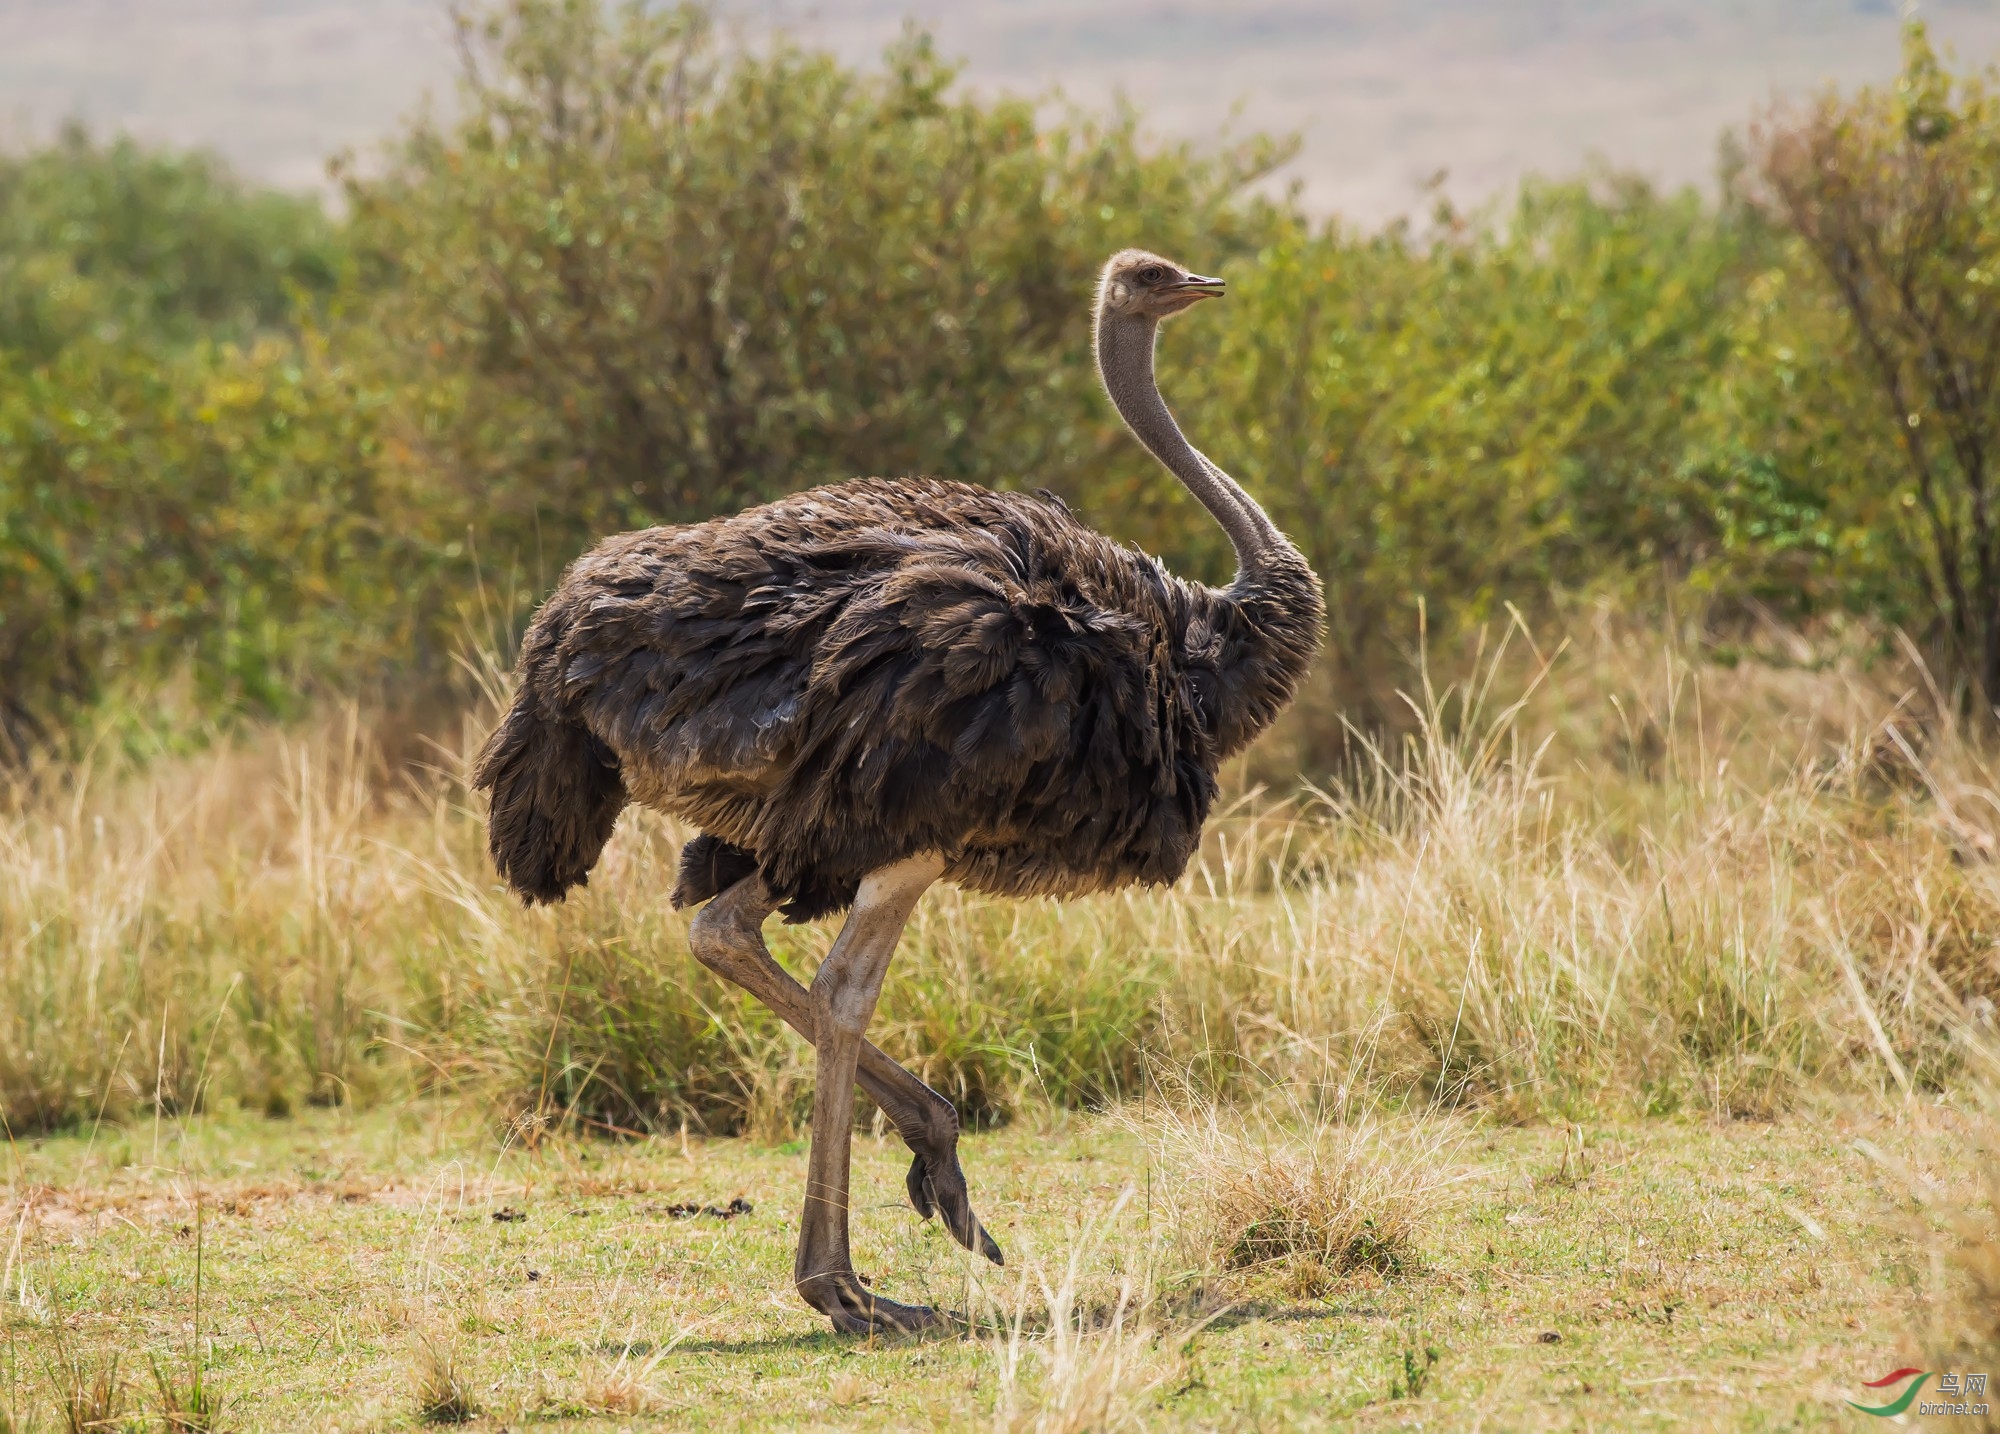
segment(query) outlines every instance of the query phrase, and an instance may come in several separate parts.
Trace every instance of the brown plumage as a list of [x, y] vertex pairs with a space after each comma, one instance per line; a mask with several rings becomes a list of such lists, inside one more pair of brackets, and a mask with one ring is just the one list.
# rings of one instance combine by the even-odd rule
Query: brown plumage
[[[611, 537], [569, 568], [526, 634], [513, 705], [481, 754], [474, 781], [491, 793], [490, 843], [499, 872], [528, 902], [554, 902], [585, 879], [628, 799], [684, 817], [703, 832], [685, 851], [674, 903], [697, 904], [754, 879], [762, 885], [751, 914], [779, 906], [794, 921], [846, 908], [870, 874], [922, 859], [962, 886], [1002, 895], [1063, 895], [1178, 878], [1196, 847], [1222, 761], [1252, 741], [1290, 700], [1318, 643], [1324, 606], [1315, 574], [1243, 491], [1185, 442], [1152, 383], [1152, 349], [1159, 320], [1222, 288], [1152, 255], [1127, 250], [1106, 267], [1096, 312], [1100, 373], [1127, 423], [1227, 529], [1239, 557], [1237, 581], [1221, 590], [1175, 578], [1150, 556], [1091, 531], [1052, 495], [994, 491], [931, 479], [866, 479], [815, 489], [726, 518]], [[911, 1195], [924, 1210], [921, 1147]], [[985, 1239], [966, 1209], [960, 1239]]]
[[570, 569], [531, 627], [520, 661], [520, 697], [481, 762], [478, 782], [493, 789], [492, 845], [500, 870], [529, 900], [552, 900], [583, 880], [626, 797], [686, 817], [708, 836], [690, 846], [674, 901], [689, 905], [758, 868], [794, 920], [846, 907], [863, 874], [923, 850], [946, 855], [946, 878], [995, 895], [1074, 894], [1130, 882], [1169, 883], [1182, 873], [1211, 803], [1218, 764], [1263, 728], [1289, 698], [1313, 639], [1310, 574], [1300, 562], [1283, 601], [1239, 601], [1168, 575], [1156, 561], [1085, 528], [1056, 499], [928, 480], [872, 480], [821, 488], [707, 524], [626, 534], [603, 543]]

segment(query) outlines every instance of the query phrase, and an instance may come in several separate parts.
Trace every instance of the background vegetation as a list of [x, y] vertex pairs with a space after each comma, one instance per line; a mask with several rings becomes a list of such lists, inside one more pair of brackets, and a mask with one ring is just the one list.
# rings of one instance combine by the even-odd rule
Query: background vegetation
[[[919, 472], [1057, 489], [1089, 517], [1200, 574], [1223, 572], [1221, 537], [1125, 436], [1094, 382], [1085, 300], [1106, 251], [1140, 241], [1229, 274], [1232, 297], [1176, 327], [1164, 382], [1185, 416], [1303, 542], [1333, 594], [1324, 689], [1261, 762], [1282, 784], [1336, 772], [1335, 799], [1223, 827], [1214, 935], [1200, 904], [1135, 898], [1030, 935], [1041, 918], [959, 903], [892, 1004], [900, 1045], [977, 1120], [1005, 1120], [1027, 1096], [1087, 1105], [1142, 1085], [1141, 1050], [1210, 1062], [1217, 1089], [1246, 1069], [1298, 1073], [1375, 1022], [1385, 1085], [1550, 1114], [1584, 1106], [1761, 1108], [1856, 1054], [1852, 1022], [1825, 1013], [1829, 959], [1877, 994], [1890, 948], [1868, 922], [1953, 933], [1864, 1048], [1906, 1087], [1952, 1065], [1949, 1023], [1997, 994], [1981, 882], [1938, 861], [1994, 849], [1932, 771], [1978, 755], [1979, 711], [2000, 678], [2000, 523], [1990, 511], [2000, 363], [2000, 225], [1986, 178], [2000, 129], [1984, 79], [1953, 80], [1914, 24], [1896, 91], [1821, 98], [1725, 147], [1722, 197], [1661, 193], [1611, 173], [1528, 185], [1511, 208], [1361, 234], [1249, 191], [1285, 150], [1262, 140], [1215, 155], [1143, 144], [1130, 114], [1107, 121], [955, 96], [951, 70], [914, 34], [865, 74], [803, 50], [723, 51], [699, 11], [516, 0], [463, 18], [463, 117], [416, 123], [380, 167], [344, 164], [345, 212], [242, 188], [210, 161], [70, 136], [0, 167], [0, 705], [18, 778], [6, 833], [0, 1110], [15, 1131], [197, 1101], [206, 1062], [235, 1100], [280, 1108], [485, 1072], [528, 1107], [618, 1129], [787, 1127], [797, 1082], [782, 1035], [695, 972], [654, 960], [679, 927], [614, 879], [553, 926], [508, 915], [486, 877], [452, 752], [491, 694], [489, 660], [564, 563], [605, 530], [698, 518], [856, 472]], [[1419, 622], [1448, 677], [1459, 632], [1492, 631], [1503, 610], [1539, 633], [1645, 634], [1667, 663], [1731, 661], [1744, 644], [1840, 678], [1757, 707], [1768, 671], [1732, 694], [1737, 788], [1689, 756], [1679, 685], [1623, 676], [1548, 713], [1561, 762], [1530, 760], [1547, 723], [1481, 737], [1470, 698], [1397, 699], [1420, 680]], [[327, 710], [358, 703], [338, 754], [270, 736], [188, 768], [125, 769], [103, 740]], [[1384, 962], [1387, 891], [1422, 868], [1440, 900], [1422, 960]], [[1869, 667], [1898, 623], [1943, 680], [1898, 702]], [[1934, 803], [1920, 840], [1868, 784], [1887, 771]], [[1269, 941], [1286, 973], [1233, 959], [1266, 920], [1325, 938]], [[1927, 916], [1887, 916], [1874, 867], [1918, 882]], [[654, 825], [631, 840], [651, 891], [676, 834]], [[986, 966], [966, 953], [998, 943], [1021, 958]], [[1546, 676], [1543, 648], [1508, 680]]]
[[[1443, 1104], [1521, 1121], [1777, 1115], [1814, 1092], [1944, 1092], [1989, 1048], [2000, 979], [1992, 764], [1947, 721], [1918, 760], [1891, 691], [1831, 652], [1820, 670], [1700, 672], [1630, 627], [1610, 626], [1550, 667], [1524, 651], [1488, 659], [1479, 685], [1425, 700], [1415, 736], [1332, 790], [1277, 806], [1249, 794], [1210, 831], [1198, 867], [1180, 887], [1055, 904], [938, 893], [912, 925], [873, 1036], [984, 1127], [1042, 1110], [1094, 1109], [1161, 1088], [1226, 1100], [1281, 1088], [1306, 1109]], [[553, 912], [526, 911], [492, 878], [480, 812], [460, 775], [485, 713], [416, 780], [396, 768], [352, 712], [141, 765], [115, 755], [50, 769], [0, 827], [0, 1118], [17, 1136], [217, 1106], [286, 1115], [306, 1104], [366, 1106], [426, 1092], [471, 1093], [529, 1136], [548, 1123], [601, 1132], [795, 1135], [810, 1101], [810, 1053], [753, 1000], [700, 969], [666, 897], [684, 831], [645, 812], [629, 814], [590, 887]], [[839, 921], [769, 930], [779, 958], [809, 973]]]
[[[293, 1427], [314, 1399], [370, 1426], [459, 1415], [637, 1417], [766, 1423], [775, 1397], [817, 1428], [820, 1354], [781, 1290], [810, 1063], [765, 1010], [698, 968], [665, 896], [684, 830], [632, 811], [588, 888], [557, 910], [524, 911], [494, 880], [463, 766], [501, 697], [509, 637], [563, 564], [607, 529], [693, 519], [855, 472], [921, 472], [1057, 490], [1092, 520], [1202, 576], [1224, 573], [1221, 536], [1123, 433], [1094, 382], [1085, 303], [1104, 254], [1136, 241], [1226, 273], [1232, 297], [1176, 325], [1163, 381], [1185, 420], [1307, 547], [1333, 598], [1321, 687], [1241, 771], [1187, 881], [1058, 905], [936, 892], [915, 918], [873, 1032], [979, 1128], [1029, 1126], [976, 1144], [978, 1199], [1007, 1218], [1013, 1294], [980, 1284], [901, 1208], [896, 1176], [862, 1203], [868, 1267], [975, 1312], [983, 1339], [891, 1351], [906, 1397], [1017, 1430], [1243, 1420], [1246, 1399], [1325, 1417], [1331, 1356], [1344, 1412], [1432, 1399], [1512, 1420], [1680, 1418], [1816, 1420], [1909, 1310], [1905, 1363], [1987, 1369], [1998, 1337], [1992, 1208], [1967, 1183], [1991, 1165], [2000, 969], [2000, 787], [1990, 715], [2000, 692], [2000, 233], [1991, 81], [1948, 76], [1916, 26], [1895, 91], [1821, 97], [1724, 147], [1721, 195], [1663, 194], [1615, 173], [1529, 184], [1510, 207], [1361, 233], [1252, 191], [1283, 145], [1204, 153], [1143, 143], [1135, 123], [966, 99], [920, 37], [862, 73], [802, 50], [724, 51], [696, 11], [511, 0], [466, 20], [462, 118], [414, 125], [381, 164], [344, 165], [341, 213], [240, 186], [210, 160], [72, 136], [0, 164], [0, 1128], [10, 1152], [0, 1428], [111, 1426], [131, 1402], [115, 1354], [148, 1350], [161, 1418], [182, 1429], [226, 1387], [247, 1427]], [[1354, 1299], [1399, 1325], [1366, 1359], [1305, 1323]], [[726, 1202], [719, 1179], [756, 1192], [761, 1224], [649, 1226]], [[833, 928], [773, 928], [779, 958], [810, 971]], [[833, 1408], [878, 1425], [852, 1368], [826, 1386]], [[1903, 1193], [1864, 1199], [1863, 1156]], [[1210, 1390], [1196, 1341], [1229, 1352]]]
[[[1528, 185], [1512, 207], [1361, 234], [1248, 189], [1286, 151], [1262, 140], [1220, 154], [1146, 145], [1130, 115], [1107, 120], [955, 95], [950, 66], [912, 37], [867, 73], [786, 46], [748, 55], [719, 48], [699, 11], [610, 10], [593, 0], [514, 0], [465, 20], [462, 118], [415, 124], [380, 165], [346, 166], [344, 213], [241, 187], [211, 161], [68, 137], [55, 149], [0, 161], [0, 712], [16, 745], [71, 733], [95, 706], [178, 680], [188, 715], [283, 714], [330, 692], [437, 712], [469, 625], [501, 644], [565, 561], [607, 529], [690, 520], [855, 472], [918, 472], [1058, 490], [1091, 519], [1199, 574], [1223, 571], [1218, 536], [1124, 437], [1091, 377], [1086, 298], [1106, 251], [1140, 241], [1229, 275], [1233, 296], [1169, 336], [1164, 383], [1187, 421], [1298, 534], [1333, 590], [1327, 687], [1364, 727], [1398, 722], [1421, 601], [1434, 634], [1579, 592], [1674, 604], [1714, 637], [1754, 614], [1856, 613], [1917, 631], [1946, 672], [1989, 694], [2000, 673], [2000, 537], [1988, 517], [1996, 307], [1987, 158], [1999, 132], [1982, 80], [1948, 76], [1915, 26], [1901, 86], [1777, 116], [1725, 154], [1722, 198], [1660, 193], [1614, 173]], [[1320, 763], [1341, 734], [1328, 703], [1307, 732], [1306, 761]]]

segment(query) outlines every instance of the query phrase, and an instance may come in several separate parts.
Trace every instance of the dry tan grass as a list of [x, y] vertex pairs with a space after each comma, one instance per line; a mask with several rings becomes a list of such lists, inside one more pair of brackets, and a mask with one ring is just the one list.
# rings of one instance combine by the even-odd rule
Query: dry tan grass
[[1307, 1299], [1325, 1294], [1345, 1275], [1361, 1268], [1388, 1278], [1407, 1274], [1432, 1217], [1444, 1208], [1455, 1133], [1436, 1118], [1387, 1123], [1359, 1115], [1351, 1123], [1307, 1122], [1197, 1100], [1182, 1107], [1127, 1109], [1113, 1123], [1140, 1134], [1150, 1152], [1150, 1197], [1133, 1185], [1088, 1215], [1065, 1246], [1045, 1253], [1030, 1246], [1013, 1252], [1013, 1281], [983, 1288], [982, 1329], [998, 1383], [994, 1426], [1008, 1434], [1065, 1434], [1147, 1428], [1162, 1392], [1198, 1378], [1191, 1351], [1207, 1325], [1230, 1310], [1236, 1275], [1276, 1275], [1285, 1294]]
[[1963, 1281], [1956, 1309], [1957, 1345], [1970, 1356], [1969, 1362], [1982, 1369], [2000, 1367], [2000, 1178], [1989, 1177], [1983, 1206], [1975, 1206], [1954, 1222], [1952, 1232], [1958, 1242], [1954, 1253]]
[[[1048, 1258], [1031, 1249], [1020, 1251], [1013, 1287], [985, 1290], [987, 1342], [999, 1386], [994, 1408], [996, 1428], [1006, 1434], [1105, 1434], [1146, 1427], [1146, 1403], [1169, 1374], [1160, 1346], [1168, 1321], [1157, 1303], [1154, 1275], [1160, 1248], [1127, 1221], [1134, 1193], [1129, 1187], [1109, 1206], [1087, 1219], [1065, 1251]], [[1108, 1245], [1117, 1245], [1120, 1258], [1106, 1259]]]
[[1362, 1270], [1395, 1275], [1418, 1261], [1421, 1238], [1450, 1201], [1459, 1131], [1439, 1118], [1408, 1118], [1389, 1123], [1370, 1113], [1339, 1121], [1300, 1119], [1295, 1112], [1247, 1110], [1197, 1098], [1182, 1107], [1156, 1106], [1140, 1119], [1126, 1113], [1154, 1153], [1155, 1190], [1181, 1269], [1210, 1282], [1240, 1273], [1273, 1274], [1294, 1297], [1311, 1298], [1327, 1293], [1347, 1274]]
[[411, 1355], [412, 1412], [420, 1424], [449, 1425], [465, 1424], [481, 1413], [458, 1340], [433, 1330], [414, 1334]]
[[1407, 1273], [1428, 1223], [1445, 1205], [1454, 1132], [1437, 1118], [1387, 1123], [1362, 1115], [1345, 1124], [1300, 1119], [1296, 1108], [1273, 1113], [1225, 1107], [1190, 1095], [1183, 1085], [1180, 1105], [1126, 1108], [1113, 1122], [1140, 1135], [1149, 1150], [1149, 1192], [1130, 1187], [1088, 1216], [1065, 1246], [1050, 1253], [1028, 1247], [1013, 1252], [1013, 1281], [981, 1288], [985, 1337], [998, 1383], [994, 1424], [1009, 1434], [1076, 1434], [1147, 1427], [1156, 1396], [1190, 1370], [1190, 1351], [1208, 1322], [1228, 1309], [1238, 1275], [1275, 1276], [1289, 1296], [1316, 1298], [1358, 1268], [1391, 1277]]
[[828, 1382], [828, 1399], [836, 1408], [845, 1409], [855, 1408], [868, 1402], [871, 1396], [871, 1389], [867, 1380], [854, 1371], [844, 1370], [835, 1374]]
[[584, 1406], [593, 1411], [617, 1415], [633, 1416], [651, 1413], [658, 1408], [659, 1400], [650, 1380], [660, 1361], [659, 1355], [634, 1360], [625, 1349], [618, 1356], [603, 1361], [587, 1370], [581, 1383], [581, 1396]]
[[[1990, 1171], [1995, 1126], [1983, 1120], [1970, 1135], [1987, 1148], [1984, 1185], [1956, 1188], [1936, 1180], [1927, 1170], [1890, 1156], [1868, 1143], [1864, 1147], [1883, 1169], [1888, 1186], [1902, 1194], [1916, 1241], [1929, 1252], [1928, 1267], [1910, 1281], [1906, 1333], [1898, 1344], [1922, 1351], [1921, 1363], [1934, 1372], [1985, 1374], [1990, 1379], [2000, 1371], [2000, 1182]], [[1989, 1430], [2000, 1429], [1990, 1386], [1984, 1399], [1967, 1398], [1968, 1412], [1951, 1416], [1954, 1426]], [[1927, 1402], [1952, 1402], [1956, 1397], [1934, 1386], [1922, 1394]], [[1936, 1130], [1934, 1138], [1968, 1138], [1962, 1122], [1955, 1129]]]
[[[1058, 905], [936, 892], [919, 911], [884, 997], [877, 1038], [979, 1121], [1139, 1096], [1152, 1060], [1186, 1070], [1207, 1096], [1292, 1088], [1312, 1120], [1368, 1099], [1478, 1108], [1511, 1120], [1677, 1111], [1766, 1115], [1814, 1087], [1927, 1091], [1955, 1081], [1966, 1059], [1960, 1029], [1990, 1029], [1999, 983], [2000, 867], [1988, 859], [2000, 814], [1985, 748], [1952, 728], [1914, 674], [1904, 694], [1835, 656], [1815, 665], [1690, 668], [1669, 645], [1610, 630], [1548, 663], [1521, 643], [1483, 661], [1470, 684], [1415, 695], [1412, 729], [1318, 795], [1241, 795], [1214, 823], [1192, 874], [1171, 892], [1135, 891]], [[459, 764], [480, 723], [428, 773], [391, 770], [362, 720], [348, 712], [314, 728], [259, 734], [143, 764], [108, 756], [36, 774], [0, 806], [0, 1113], [15, 1133], [186, 1111], [216, 1100], [277, 1113], [311, 1102], [361, 1103], [427, 1089], [474, 1090], [525, 1135], [555, 1121], [591, 1130], [748, 1130], [770, 1140], [795, 1133], [810, 1087], [800, 1045], [774, 1020], [690, 960], [683, 918], [664, 903], [682, 830], [645, 812], [629, 812], [588, 890], [554, 912], [526, 912], [495, 884]], [[780, 958], [809, 971], [832, 934], [820, 926], [771, 930]]]

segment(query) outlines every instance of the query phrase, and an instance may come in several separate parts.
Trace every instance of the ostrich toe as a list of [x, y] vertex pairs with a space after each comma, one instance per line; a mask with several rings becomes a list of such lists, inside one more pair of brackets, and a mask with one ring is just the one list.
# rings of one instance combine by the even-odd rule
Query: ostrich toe
[[960, 1322], [948, 1314], [930, 1307], [906, 1305], [873, 1294], [851, 1270], [832, 1270], [797, 1280], [796, 1287], [804, 1301], [829, 1317], [836, 1331], [859, 1334], [918, 1333], [955, 1327]]
[[905, 1180], [911, 1203], [922, 1218], [929, 1219], [935, 1213], [941, 1216], [945, 1228], [962, 1247], [980, 1254], [997, 1266], [1004, 1266], [1004, 1254], [971, 1210], [967, 1185], [953, 1145], [939, 1152], [918, 1150]]

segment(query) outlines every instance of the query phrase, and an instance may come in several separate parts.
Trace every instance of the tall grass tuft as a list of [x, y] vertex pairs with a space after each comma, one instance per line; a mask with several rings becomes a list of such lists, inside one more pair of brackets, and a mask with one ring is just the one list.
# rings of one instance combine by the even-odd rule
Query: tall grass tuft
[[656, 1352], [641, 1360], [632, 1360], [630, 1346], [623, 1347], [615, 1359], [601, 1357], [584, 1372], [581, 1384], [581, 1399], [584, 1406], [592, 1411], [625, 1416], [636, 1416], [656, 1412], [660, 1401], [649, 1380], [664, 1358], [664, 1352]]
[[128, 1384], [118, 1367], [117, 1355], [89, 1356], [63, 1349], [49, 1367], [48, 1374], [53, 1389], [58, 1417], [65, 1434], [103, 1434], [123, 1427], [129, 1398]]
[[1058, 1263], [1051, 1264], [1024, 1250], [1012, 1289], [986, 1291], [987, 1344], [998, 1376], [994, 1426], [1003, 1434], [1091, 1434], [1146, 1428], [1146, 1400], [1168, 1375], [1158, 1347], [1163, 1328], [1152, 1279], [1155, 1250], [1145, 1244], [1104, 1271], [1107, 1243], [1130, 1244], [1133, 1233], [1121, 1219], [1133, 1200], [1129, 1188], [1107, 1209], [1088, 1219]]
[[1149, 1144], [1159, 1204], [1182, 1271], [1203, 1280], [1240, 1274], [1274, 1275], [1293, 1297], [1317, 1298], [1354, 1271], [1399, 1274], [1418, 1260], [1421, 1237], [1453, 1192], [1452, 1156], [1458, 1133], [1434, 1118], [1407, 1119], [1392, 1127], [1370, 1113], [1343, 1120], [1301, 1120], [1257, 1109], [1225, 1108], [1199, 1097], [1187, 1106], [1153, 1104], [1141, 1118], [1128, 1107], [1125, 1115]]
[[152, 1367], [156, 1391], [156, 1405], [163, 1434], [218, 1434], [227, 1427], [225, 1421], [226, 1400], [206, 1378], [203, 1370], [197, 1363], [186, 1380], [179, 1379], [155, 1360]]
[[448, 1337], [419, 1333], [415, 1338], [411, 1359], [412, 1389], [415, 1416], [419, 1423], [429, 1425], [460, 1425], [471, 1421], [481, 1413], [457, 1341]]

